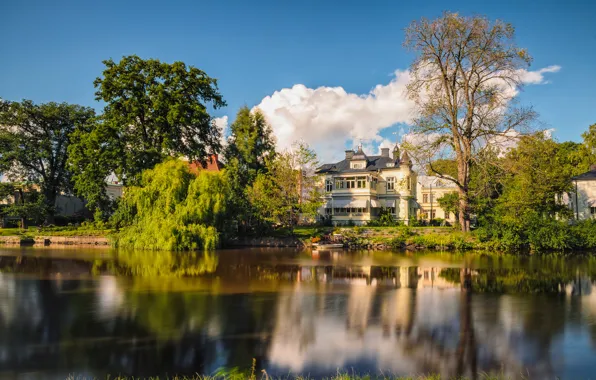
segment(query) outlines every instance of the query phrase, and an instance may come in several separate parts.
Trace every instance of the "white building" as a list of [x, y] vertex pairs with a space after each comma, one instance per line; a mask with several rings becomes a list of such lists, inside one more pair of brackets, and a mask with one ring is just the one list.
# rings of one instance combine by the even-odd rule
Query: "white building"
[[575, 216], [578, 220], [596, 219], [596, 165], [592, 165], [589, 171], [578, 176], [572, 178], [574, 191], [569, 197], [569, 205]]
[[419, 215], [419, 219], [425, 220], [436, 219], [443, 219], [451, 223], [456, 222], [456, 217], [453, 212], [447, 213], [443, 209], [439, 204], [437, 200], [450, 193], [457, 193], [457, 187], [454, 182], [434, 176], [419, 176], [417, 183], [417, 198], [420, 208], [418, 211]]
[[416, 174], [412, 169], [412, 162], [405, 151], [400, 157], [399, 148], [396, 144], [390, 157], [389, 148], [383, 148], [381, 156], [367, 156], [360, 145], [357, 151], [347, 150], [344, 160], [336, 163], [323, 165], [317, 169], [316, 173], [324, 176], [324, 197], [325, 203], [320, 213], [331, 219], [334, 225], [345, 225], [351, 223], [358, 225], [364, 225], [369, 221], [378, 218], [382, 208], [389, 210], [395, 219], [408, 223], [410, 219], [415, 217], [417, 205], [416, 200]]

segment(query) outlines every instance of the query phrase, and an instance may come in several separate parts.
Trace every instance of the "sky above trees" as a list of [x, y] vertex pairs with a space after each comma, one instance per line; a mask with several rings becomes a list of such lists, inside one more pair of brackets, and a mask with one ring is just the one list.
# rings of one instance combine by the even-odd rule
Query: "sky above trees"
[[90, 3], [74, 1], [49, 2], [5, 2], [0, 5], [0, 33], [6, 37], [0, 45], [0, 97], [9, 100], [31, 99], [36, 102], [64, 101], [102, 109], [104, 105], [94, 100], [93, 80], [102, 73], [102, 60], [133, 54], [169, 62], [179, 60], [199, 68], [218, 80], [220, 90], [228, 105], [214, 113], [222, 127], [230, 124], [240, 106], [260, 107], [271, 124], [281, 149], [302, 138], [316, 149], [323, 161], [340, 158], [344, 149], [362, 142], [369, 153], [377, 153], [378, 146], [396, 141], [394, 133], [405, 134], [412, 117], [412, 105], [406, 100], [404, 89], [409, 80], [407, 70], [413, 58], [402, 46], [404, 30], [410, 22], [421, 17], [436, 18], [445, 10], [456, 11], [466, 15], [485, 15], [491, 19], [502, 19], [516, 26], [516, 40], [519, 46], [527, 48], [534, 61], [523, 77], [528, 86], [518, 96], [520, 103], [534, 106], [545, 128], [554, 129], [553, 135], [560, 140], [580, 140], [580, 134], [596, 121], [593, 110], [596, 99], [596, 76], [593, 72], [596, 41], [596, 4], [586, 1], [543, 1], [539, 6], [528, 2], [506, 1], [490, 4], [468, 1], [450, 2], [448, 10], [444, 2], [340, 2], [301, 1], [290, 4], [276, 1], [173, 2], [139, 1]]

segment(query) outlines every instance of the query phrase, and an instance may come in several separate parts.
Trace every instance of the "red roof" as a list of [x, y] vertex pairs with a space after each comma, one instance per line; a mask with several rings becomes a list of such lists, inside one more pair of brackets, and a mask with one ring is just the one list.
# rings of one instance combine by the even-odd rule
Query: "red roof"
[[217, 154], [210, 154], [205, 161], [202, 162], [198, 161], [194, 161], [189, 164], [191, 171], [197, 174], [201, 171], [219, 172], [224, 168], [224, 164], [219, 161]]

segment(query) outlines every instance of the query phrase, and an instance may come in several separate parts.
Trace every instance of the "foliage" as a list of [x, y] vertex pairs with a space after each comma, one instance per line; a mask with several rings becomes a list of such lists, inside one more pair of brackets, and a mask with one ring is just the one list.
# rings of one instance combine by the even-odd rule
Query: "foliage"
[[390, 208], [381, 208], [378, 219], [370, 220], [367, 224], [367, 226], [373, 227], [396, 226], [401, 225], [400, 221], [394, 219], [392, 212]]
[[435, 20], [422, 19], [412, 23], [406, 30], [405, 46], [417, 54], [411, 68], [412, 81], [408, 84], [408, 95], [416, 104], [419, 115], [414, 124], [413, 133], [425, 137], [427, 141], [419, 146], [410, 148], [421, 160], [429, 164], [432, 172], [439, 174], [441, 169], [435, 169], [431, 162], [442, 155], [452, 157], [457, 165], [457, 176], [443, 176], [456, 184], [460, 193], [459, 220], [462, 230], [467, 231], [470, 223], [469, 190], [472, 164], [490, 141], [507, 139], [513, 131], [519, 131], [529, 127], [536, 115], [531, 109], [513, 108], [512, 101], [521, 83], [520, 70], [528, 66], [531, 59], [525, 50], [517, 47], [514, 40], [514, 28], [509, 24], [499, 21], [492, 22], [482, 17], [466, 17], [447, 12]]
[[31, 101], [25, 100], [21, 102], [0, 101], [0, 169], [7, 177], [16, 182], [29, 182], [39, 185], [45, 204], [43, 211], [48, 222], [53, 223], [56, 197], [62, 192], [70, 193], [72, 189], [71, 180], [71, 174], [66, 164], [69, 147], [72, 141], [71, 134], [76, 128], [83, 128], [94, 118], [94, 111], [90, 108], [64, 103], [60, 104], [52, 102], [43, 104], [35, 104]]
[[229, 186], [223, 173], [202, 172], [198, 177], [189, 171], [188, 164], [176, 159], [170, 159], [150, 170], [144, 171], [140, 186], [128, 188], [126, 193], [113, 217], [113, 223], [123, 229], [116, 236], [116, 245], [123, 247], [157, 250], [180, 250], [213, 249], [218, 245], [221, 233], [226, 231], [225, 213], [229, 196]]
[[197, 68], [178, 62], [170, 64], [153, 59], [144, 60], [135, 55], [124, 57], [117, 63], [110, 59], [103, 62], [105, 66], [102, 77], [96, 79], [94, 84], [97, 89], [96, 99], [106, 103], [101, 120], [76, 131], [76, 142], [70, 151], [70, 162], [76, 173], [75, 179], [77, 192], [99, 207], [105, 202], [105, 194], [101, 189], [107, 176], [113, 172], [127, 184], [139, 184], [143, 170], [152, 168], [169, 156], [183, 155], [192, 160], [205, 158], [209, 152], [217, 152], [220, 148], [221, 131], [217, 128], [207, 110], [208, 105], [218, 108], [226, 105], [218, 91], [216, 80]]
[[245, 189], [253, 184], [258, 174], [267, 173], [267, 159], [272, 160], [275, 156], [275, 144], [271, 128], [266, 122], [263, 114], [258, 110], [252, 112], [246, 107], [242, 107], [238, 112], [235, 120], [230, 127], [231, 132], [225, 152], [226, 167], [232, 194], [231, 200], [232, 204], [231, 208], [234, 212], [233, 218], [237, 220], [244, 233], [257, 228], [261, 223], [261, 218], [248, 200]]
[[277, 223], [292, 230], [296, 224], [300, 213], [314, 214], [321, 204], [320, 196], [316, 187], [316, 178], [313, 173], [317, 162], [315, 153], [306, 145], [301, 143], [294, 146], [292, 150], [278, 154], [275, 158], [267, 160], [267, 173], [258, 174], [253, 184], [247, 190], [248, 199], [257, 212], [266, 220], [272, 223]]
[[437, 202], [444, 211], [446, 215], [453, 213], [457, 215], [459, 207], [459, 194], [454, 192], [452, 193], [445, 193], [442, 197], [437, 199]]

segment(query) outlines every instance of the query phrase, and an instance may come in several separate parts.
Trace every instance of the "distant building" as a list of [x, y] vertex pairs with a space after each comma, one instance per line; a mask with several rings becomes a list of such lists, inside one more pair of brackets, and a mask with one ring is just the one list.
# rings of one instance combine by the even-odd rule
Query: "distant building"
[[202, 161], [194, 161], [190, 162], [189, 166], [191, 171], [197, 174], [201, 171], [218, 172], [222, 170], [225, 166], [218, 158], [218, 154], [209, 154], [206, 160]]
[[589, 172], [587, 172], [572, 178], [574, 191], [568, 198], [568, 202], [569, 206], [573, 212], [575, 217], [579, 220], [596, 219], [596, 165], [592, 165]]
[[383, 148], [380, 156], [367, 156], [359, 145], [357, 151], [349, 150], [345, 151], [345, 159], [336, 163], [324, 164], [315, 171], [324, 178], [324, 204], [320, 214], [331, 219], [334, 225], [345, 225], [351, 223], [358, 225], [364, 225], [369, 221], [378, 218], [382, 209], [386, 209], [397, 219], [408, 223], [411, 217], [415, 217], [417, 205], [416, 200], [416, 174], [412, 169], [412, 163], [406, 151], [400, 156], [400, 149], [396, 144], [390, 156], [390, 148]]
[[418, 212], [418, 216], [420, 220], [443, 219], [453, 224], [456, 220], [455, 214], [446, 212], [442, 208], [437, 201], [437, 200], [447, 194], [457, 192], [457, 186], [451, 181], [434, 176], [419, 176], [417, 184], [417, 200], [420, 206]]
[[106, 192], [109, 198], [113, 200], [122, 197], [123, 193], [123, 184], [121, 180], [113, 173], [108, 176], [106, 180]]

